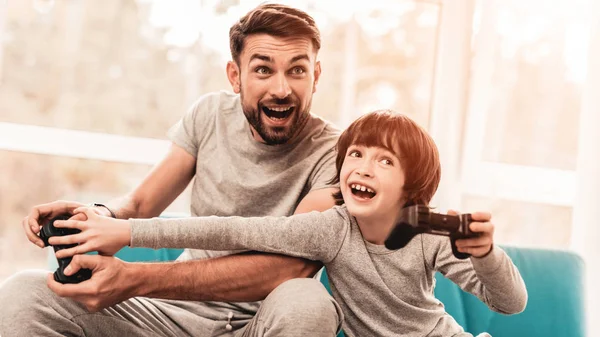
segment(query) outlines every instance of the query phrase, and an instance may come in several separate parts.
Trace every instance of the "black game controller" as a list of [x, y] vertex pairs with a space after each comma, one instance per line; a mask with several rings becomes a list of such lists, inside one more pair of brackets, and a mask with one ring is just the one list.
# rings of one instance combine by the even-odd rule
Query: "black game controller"
[[[54, 274], [55, 281], [64, 284], [68, 283], [71, 284], [78, 283], [90, 279], [92, 274], [92, 270], [83, 268], [71, 276], [67, 276], [64, 274], [64, 270], [70, 263], [72, 259], [71, 257], [67, 258], [57, 259], [59, 265]], [[58, 228], [54, 226], [54, 221], [59, 220], [68, 220], [71, 215], [60, 215], [50, 220], [42, 227], [39, 235], [46, 246], [50, 246], [48, 239], [54, 236], [65, 236], [79, 233], [80, 229], [70, 228]], [[68, 245], [55, 245], [53, 248], [55, 253], [60, 250], [70, 248], [77, 246], [77, 244], [72, 244]]]
[[414, 236], [421, 233], [449, 236], [451, 241], [452, 251], [455, 257], [459, 259], [466, 259], [471, 255], [457, 251], [455, 240], [459, 239], [470, 238], [479, 236], [479, 234], [471, 231], [468, 226], [473, 222], [470, 214], [450, 215], [435, 213], [430, 211], [429, 207], [422, 205], [413, 205], [405, 208], [401, 211], [398, 222], [389, 235], [385, 242], [385, 247], [391, 250], [399, 249], [407, 245]]

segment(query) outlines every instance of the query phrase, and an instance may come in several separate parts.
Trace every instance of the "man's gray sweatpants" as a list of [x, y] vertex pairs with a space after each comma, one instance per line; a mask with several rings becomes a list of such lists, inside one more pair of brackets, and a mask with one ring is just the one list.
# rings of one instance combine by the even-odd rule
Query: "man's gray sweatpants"
[[0, 337], [35, 336], [141, 336], [253, 337], [258, 336], [321, 336], [334, 337], [341, 324], [343, 317], [340, 307], [316, 279], [293, 279], [281, 284], [265, 299], [257, 313], [253, 316], [247, 313], [218, 311], [201, 302], [133, 298], [96, 313], [89, 313], [83, 305], [70, 299], [59, 297], [46, 286], [47, 271], [29, 271], [16, 274], [4, 282], [0, 287]]

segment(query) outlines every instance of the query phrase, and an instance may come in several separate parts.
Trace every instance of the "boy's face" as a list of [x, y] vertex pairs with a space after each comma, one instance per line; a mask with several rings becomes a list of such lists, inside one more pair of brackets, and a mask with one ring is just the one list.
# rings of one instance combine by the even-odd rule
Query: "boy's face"
[[228, 76], [235, 92], [241, 95], [243, 110], [252, 128], [256, 140], [269, 144], [281, 144], [286, 142], [296, 134], [303, 126], [308, 119], [312, 98], [320, 73], [320, 64], [316, 60], [316, 56], [311, 39], [303, 37], [280, 38], [265, 34], [249, 35], [244, 42], [244, 47], [239, 58], [239, 65], [233, 61], [228, 64]]
[[405, 178], [399, 159], [391, 152], [381, 147], [371, 147], [351, 145], [347, 151], [340, 172], [340, 189], [349, 212], [361, 223], [389, 225], [395, 221], [404, 202], [403, 189]]

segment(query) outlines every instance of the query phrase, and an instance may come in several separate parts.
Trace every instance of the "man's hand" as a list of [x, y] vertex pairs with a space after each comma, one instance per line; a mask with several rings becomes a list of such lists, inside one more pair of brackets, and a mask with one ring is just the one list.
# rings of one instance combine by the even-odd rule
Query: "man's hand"
[[82, 282], [78, 284], [62, 284], [55, 281], [52, 274], [48, 274], [47, 283], [48, 287], [59, 296], [71, 298], [76, 301], [81, 303], [91, 312], [96, 312], [126, 300], [134, 296], [133, 291], [136, 287], [131, 281], [136, 279], [128, 274], [128, 264], [115, 257], [108, 257], [97, 255], [75, 255], [65, 271], [65, 275], [69, 276], [75, 273], [82, 268], [87, 268], [92, 270], [92, 277], [88, 280]]
[[[474, 257], [484, 257], [492, 250], [494, 230], [495, 229], [494, 224], [490, 222], [491, 218], [491, 214], [486, 212], [477, 212], [472, 214], [472, 218], [474, 221], [470, 224], [469, 228], [472, 232], [476, 232], [480, 234], [478, 237], [456, 240], [456, 247], [459, 252], [471, 254]], [[458, 213], [454, 211], [449, 211], [448, 215], [457, 215]]]
[[78, 202], [64, 201], [57, 201], [49, 203], [34, 206], [30, 212], [22, 221], [22, 225], [26, 235], [29, 240], [30, 241], [38, 246], [43, 248], [44, 244], [38, 235], [43, 224], [47, 221], [62, 214], [72, 214], [75, 209], [84, 205]]
[[[54, 236], [49, 239], [50, 245], [62, 245], [79, 244], [74, 247], [60, 250], [56, 252], [56, 257], [60, 259], [88, 252], [96, 251], [101, 255], [108, 255], [112, 256], [122, 248], [129, 245], [131, 237], [131, 228], [128, 221], [98, 215], [93, 208], [82, 207], [74, 210], [74, 217], [68, 220], [58, 220], [54, 222], [54, 226], [58, 228], [75, 228], [80, 230], [80, 233], [66, 236]], [[76, 217], [88, 219], [84, 221], [73, 219]]]

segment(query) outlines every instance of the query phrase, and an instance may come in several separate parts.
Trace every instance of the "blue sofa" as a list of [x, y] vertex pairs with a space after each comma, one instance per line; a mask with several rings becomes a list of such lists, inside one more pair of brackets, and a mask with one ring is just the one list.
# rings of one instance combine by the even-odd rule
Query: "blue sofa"
[[[519, 314], [507, 316], [492, 311], [476, 297], [464, 291], [440, 274], [436, 274], [435, 296], [443, 303], [446, 309], [466, 331], [474, 335], [487, 331], [494, 337], [548, 337], [552, 336], [585, 337], [584, 292], [584, 262], [577, 254], [566, 251], [502, 246], [520, 271], [528, 290], [528, 302], [525, 311]], [[329, 290], [327, 276], [325, 273], [321, 279]]]
[[[482, 332], [488, 332], [494, 337], [541, 337], [556, 336], [585, 337], [584, 295], [583, 291], [584, 273], [584, 264], [582, 259], [574, 253], [566, 251], [505, 246], [504, 248], [522, 274], [528, 290], [528, 302], [526, 310], [520, 314], [508, 316], [492, 312], [474, 296], [464, 292], [457, 286], [439, 274], [436, 277], [435, 296], [443, 302], [448, 312], [469, 332], [476, 335]], [[175, 259], [183, 251], [176, 249], [163, 249], [155, 250], [143, 248], [125, 248], [117, 253], [118, 258], [128, 261], [166, 261]], [[322, 272], [321, 280], [329, 291], [329, 285], [326, 272]]]

